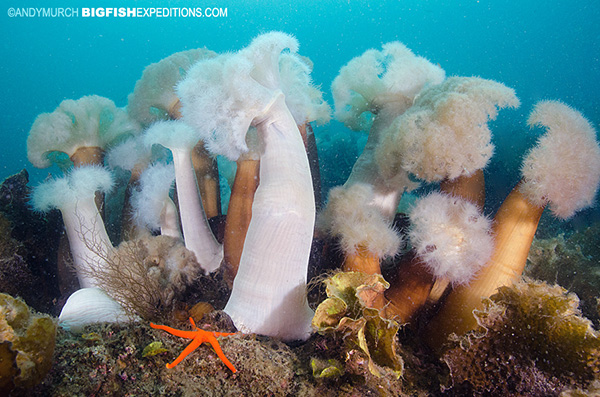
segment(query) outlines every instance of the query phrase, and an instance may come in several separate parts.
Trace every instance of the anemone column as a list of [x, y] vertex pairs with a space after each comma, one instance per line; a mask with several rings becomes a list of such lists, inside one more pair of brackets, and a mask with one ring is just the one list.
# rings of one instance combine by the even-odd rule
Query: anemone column
[[255, 122], [265, 152], [261, 153], [260, 184], [255, 195], [252, 212], [252, 217], [245, 242], [238, 274], [234, 282], [232, 294], [225, 309], [240, 330], [280, 337], [287, 340], [304, 339], [310, 334], [310, 323], [313, 313], [306, 301], [306, 276], [314, 226], [315, 204], [309, 164], [300, 133], [285, 103], [283, 94], [278, 92], [265, 118]]

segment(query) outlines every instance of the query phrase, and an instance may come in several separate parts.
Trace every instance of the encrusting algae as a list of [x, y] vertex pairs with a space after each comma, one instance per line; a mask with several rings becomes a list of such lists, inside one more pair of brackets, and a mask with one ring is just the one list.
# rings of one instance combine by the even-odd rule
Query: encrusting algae
[[600, 253], [600, 224], [567, 236], [562, 234], [556, 237], [534, 239], [528, 258], [524, 274], [528, 277], [563, 286], [577, 295], [580, 300], [580, 308], [584, 316], [591, 320], [596, 328], [600, 325], [600, 315], [598, 303], [598, 292], [600, 288], [600, 275], [596, 258]]
[[450, 368], [453, 387], [467, 394], [512, 395], [557, 395], [560, 391], [570, 388], [585, 387], [595, 380], [600, 372], [600, 335], [593, 329], [590, 321], [582, 316], [578, 307], [579, 301], [576, 295], [568, 293], [564, 288], [529, 280], [506, 287], [501, 287], [496, 294], [484, 300], [484, 309], [473, 312], [480, 328], [463, 336], [454, 338], [453, 347], [445, 350], [443, 358]]
[[33, 387], [42, 381], [52, 366], [52, 361], [55, 345], [56, 326], [55, 322], [50, 316], [32, 313], [27, 305], [22, 300], [14, 298], [6, 294], [0, 294], [0, 392], [7, 393], [14, 389], [25, 389]]

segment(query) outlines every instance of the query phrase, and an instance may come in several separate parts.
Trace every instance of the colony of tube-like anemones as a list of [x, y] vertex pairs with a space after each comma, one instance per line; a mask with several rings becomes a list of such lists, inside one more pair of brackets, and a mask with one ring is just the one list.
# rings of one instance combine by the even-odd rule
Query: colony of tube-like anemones
[[[240, 332], [261, 334], [285, 340], [306, 340], [314, 331], [310, 324], [314, 314], [307, 302], [307, 273], [315, 234], [329, 242], [322, 263], [341, 257], [336, 265], [347, 271], [382, 274], [382, 262], [403, 250], [411, 252], [396, 262], [390, 288], [369, 300], [382, 317], [409, 322], [429, 298], [435, 285], [449, 291], [438, 315], [431, 322], [428, 337], [435, 348], [450, 332], [463, 333], [477, 326], [472, 311], [481, 307], [481, 299], [520, 278], [541, 213], [548, 203], [555, 215], [566, 219], [592, 203], [600, 178], [600, 150], [593, 127], [580, 113], [559, 101], [540, 102], [533, 110], [528, 123], [545, 127], [547, 131], [523, 161], [523, 178], [492, 219], [483, 213], [485, 182], [483, 171], [494, 152], [489, 125], [501, 108], [516, 108], [520, 103], [514, 91], [501, 83], [477, 77], [446, 77], [444, 71], [396, 41], [366, 52], [343, 65], [332, 86], [336, 118], [351, 129], [368, 132], [368, 139], [345, 184], [332, 190], [317, 222], [315, 191], [319, 189], [316, 142], [310, 123], [329, 123], [331, 110], [311, 80], [312, 62], [298, 54], [298, 41], [287, 33], [271, 32], [259, 36], [238, 52], [220, 54], [204, 49], [180, 52], [146, 68], [124, 108], [118, 108], [109, 99], [93, 96], [64, 101], [51, 113], [44, 113], [35, 120], [28, 139], [28, 159], [37, 167], [49, 167], [52, 161], [69, 158], [73, 165], [64, 175], [35, 188], [32, 205], [41, 212], [57, 207], [62, 213], [80, 289], [70, 296], [60, 314], [61, 325], [75, 331], [90, 323], [136, 321], [145, 313], [133, 313], [107, 284], [106, 272], [116, 270], [143, 286], [143, 279], [127, 271], [127, 261], [120, 258], [105, 228], [103, 198], [116, 184], [111, 168], [130, 172], [120, 221], [122, 245], [159, 235], [169, 237], [169, 254], [162, 253], [140, 260], [136, 272], [147, 271], [155, 289], [170, 291], [156, 305], [172, 302], [181, 288], [168, 285], [189, 283], [201, 273], [223, 272], [232, 291], [224, 309]], [[421, 181], [439, 184], [439, 192], [418, 198], [409, 214], [409, 228], [402, 236], [394, 223], [403, 194], [418, 187]], [[224, 238], [215, 236], [209, 220], [220, 216], [224, 220]]]

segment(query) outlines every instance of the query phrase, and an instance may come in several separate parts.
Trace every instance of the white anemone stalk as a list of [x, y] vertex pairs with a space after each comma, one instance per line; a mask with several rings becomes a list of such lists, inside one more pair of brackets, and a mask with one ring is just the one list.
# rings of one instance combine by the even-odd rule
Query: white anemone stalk
[[251, 220], [244, 245], [238, 273], [234, 281], [232, 294], [225, 309], [240, 330], [291, 339], [305, 339], [310, 333], [310, 320], [313, 314], [306, 302], [306, 279], [316, 211], [308, 159], [298, 127], [286, 105], [283, 94], [279, 91], [263, 116], [255, 118], [254, 122], [265, 149], [261, 155], [260, 174], [260, 183], [255, 194]]
[[257, 128], [260, 151], [260, 183], [256, 191], [252, 208], [252, 215], [231, 296], [225, 308], [239, 330], [276, 337], [286, 340], [307, 339], [311, 332], [311, 320], [313, 313], [306, 301], [306, 278], [315, 217], [315, 203], [308, 159], [298, 127], [286, 104], [279, 75], [279, 55], [286, 47], [295, 52], [298, 44], [294, 38], [280, 32], [272, 32], [258, 37], [245, 49], [235, 54], [228, 54], [196, 64], [176, 89], [181, 98], [183, 119], [197, 129], [211, 152], [235, 159], [248, 150], [245, 140], [246, 134], [251, 125]]
[[35, 209], [44, 212], [56, 208], [61, 211], [72, 254], [74, 264], [81, 288], [99, 287], [93, 276], [95, 271], [106, 265], [106, 257], [113, 248], [95, 202], [95, 191], [107, 192], [113, 187], [113, 180], [109, 171], [101, 167], [95, 166], [83, 166], [74, 169], [66, 176], [43, 183], [35, 189], [32, 198], [32, 203]]
[[210, 228], [208, 221], [204, 212], [192, 163], [192, 151], [199, 139], [197, 133], [188, 125], [180, 121], [160, 121], [153, 124], [145, 133], [145, 141], [147, 145], [159, 144], [171, 150], [175, 169], [176, 187], [184, 239], [186, 247], [196, 255], [196, 259], [207, 272], [213, 272], [218, 269], [223, 258], [223, 246], [217, 242]]

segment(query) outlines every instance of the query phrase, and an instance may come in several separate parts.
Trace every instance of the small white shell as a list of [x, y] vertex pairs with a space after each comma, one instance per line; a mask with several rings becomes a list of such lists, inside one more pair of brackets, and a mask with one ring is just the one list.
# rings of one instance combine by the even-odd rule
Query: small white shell
[[103, 291], [97, 288], [83, 288], [73, 293], [68, 299], [59, 316], [59, 325], [65, 329], [77, 333], [82, 332], [83, 328], [88, 325], [104, 322], [117, 323], [122, 323], [132, 321], [119, 304], [111, 298]]

